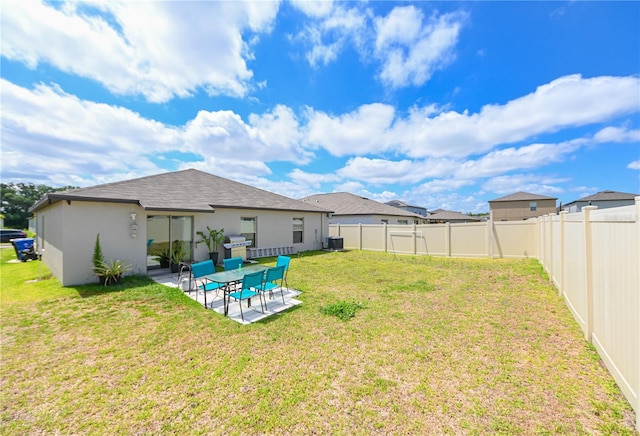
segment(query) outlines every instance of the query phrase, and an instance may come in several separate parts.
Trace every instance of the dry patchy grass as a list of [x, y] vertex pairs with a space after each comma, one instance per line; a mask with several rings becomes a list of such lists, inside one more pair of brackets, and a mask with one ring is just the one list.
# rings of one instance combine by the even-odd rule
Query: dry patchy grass
[[[288, 283], [302, 291], [303, 305], [260, 323], [245, 327], [194, 304], [181, 293], [137, 276], [106, 292], [98, 286], [51, 289], [52, 298], [2, 300], [2, 433], [217, 434], [557, 434], [634, 434], [631, 409], [570, 316], [566, 308], [535, 260], [478, 260], [401, 256], [357, 251], [303, 255], [293, 259]], [[319, 309], [340, 301], [353, 301], [365, 306], [346, 322], [323, 314]], [[2, 275], [12, 274], [13, 268], [36, 268], [32, 264], [2, 265]]]

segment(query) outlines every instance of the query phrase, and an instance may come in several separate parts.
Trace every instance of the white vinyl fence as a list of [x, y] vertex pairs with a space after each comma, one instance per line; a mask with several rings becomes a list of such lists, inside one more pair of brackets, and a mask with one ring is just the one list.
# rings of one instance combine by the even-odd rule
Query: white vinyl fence
[[578, 213], [562, 213], [521, 221], [416, 225], [360, 224], [330, 224], [329, 236], [342, 237], [344, 248], [406, 254], [457, 257], [487, 257], [513, 258], [532, 257], [539, 260], [584, 333], [586, 340], [592, 343], [636, 413], [636, 429], [640, 430], [640, 294], [640, 197], [636, 197], [635, 205], [599, 210], [594, 206], [588, 206]]

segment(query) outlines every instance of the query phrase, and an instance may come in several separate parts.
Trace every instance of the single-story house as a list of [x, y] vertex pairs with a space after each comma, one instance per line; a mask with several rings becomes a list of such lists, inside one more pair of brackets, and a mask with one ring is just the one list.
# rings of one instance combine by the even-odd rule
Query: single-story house
[[579, 199], [562, 206], [562, 210], [572, 213], [581, 211], [582, 207], [589, 205], [597, 206], [600, 209], [626, 206], [635, 204], [635, 198], [639, 194], [635, 194], [606, 190]]
[[420, 215], [424, 217], [427, 216], [427, 210], [425, 207], [410, 205], [403, 201], [399, 200], [392, 200], [384, 203], [394, 207], [400, 208], [406, 211], [414, 213]]
[[330, 224], [378, 224], [382, 223], [393, 224], [420, 224], [424, 222], [425, 217], [411, 212], [350, 193], [343, 192], [341, 193], [319, 194], [313, 195], [300, 199], [304, 203], [327, 209], [334, 211], [333, 212], [329, 221]]
[[460, 212], [444, 210], [440, 209], [438, 212], [430, 214], [427, 218], [427, 223], [458, 223], [479, 222], [484, 221], [480, 218], [476, 217], [460, 213]]
[[[145, 273], [165, 267], [161, 261], [163, 252], [173, 253], [179, 247], [183, 260], [204, 260], [209, 258], [207, 244], [196, 244], [200, 239], [196, 232], [211, 229], [224, 229], [224, 236], [239, 236], [250, 242], [249, 250], [286, 247], [289, 253], [321, 249], [324, 237], [328, 235], [328, 217], [331, 210], [280, 195], [194, 169], [190, 169], [90, 187], [47, 194], [29, 209], [36, 215], [37, 245], [44, 262], [63, 286], [81, 284], [97, 281], [92, 271], [92, 257], [98, 233], [104, 258], [124, 260], [133, 266], [132, 273]], [[223, 246], [217, 246], [219, 260], [229, 253]]]
[[494, 221], [499, 221], [522, 220], [544, 215], [557, 213], [556, 204], [557, 198], [524, 192], [519, 192], [489, 201], [490, 211]]

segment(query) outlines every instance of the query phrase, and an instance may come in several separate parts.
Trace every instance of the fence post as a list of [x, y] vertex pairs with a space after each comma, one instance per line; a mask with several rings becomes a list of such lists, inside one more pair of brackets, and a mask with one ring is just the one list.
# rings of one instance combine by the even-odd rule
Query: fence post
[[387, 253], [388, 251], [388, 235], [387, 231], [388, 231], [386, 222], [385, 222], [383, 223], [382, 224], [382, 228], [383, 246], [384, 252]]
[[413, 254], [416, 255], [417, 255], [417, 231], [415, 221], [413, 224]]
[[549, 258], [548, 262], [549, 266], [549, 272], [550, 270], [549, 278], [552, 284], [554, 284], [554, 278], [555, 274], [554, 267], [554, 262], [553, 249], [555, 240], [554, 239], [554, 235], [553, 228], [554, 224], [553, 220], [553, 216], [549, 214], [545, 214], [545, 219], [548, 218], [549, 222], [549, 239], [550, 243]]
[[489, 227], [489, 256], [492, 260], [494, 256], [494, 254], [493, 256], [494, 244], [494, 225], [493, 214], [493, 210], [490, 210], [489, 221], [488, 223]]
[[445, 225], [445, 231], [446, 235], [445, 240], [446, 250], [447, 257], [451, 257], [451, 239], [450, 222], [447, 221]]
[[558, 283], [558, 290], [560, 296], [564, 295], [565, 269], [564, 270], [565, 260], [565, 217], [568, 212], [563, 210], [559, 212], [560, 218], [560, 234], [558, 238], [560, 245], [560, 268], [559, 266], [560, 279]]
[[[640, 247], [640, 196], [635, 196], [635, 219], [637, 239], [637, 247]], [[640, 390], [640, 386], [636, 385], [635, 387], [636, 391], [636, 404], [634, 408], [636, 416], [636, 429], [640, 434], [640, 394], [637, 392]], [[640, 343], [635, 345], [636, 351], [636, 358], [639, 365], [640, 363]], [[640, 283], [640, 268], [636, 268], [636, 274], [638, 274], [638, 283]], [[640, 299], [638, 299], [638, 305], [636, 313], [640, 313]]]
[[544, 224], [544, 219], [541, 215], [538, 219], [538, 226], [539, 248], [539, 252], [538, 254], [544, 269], [546, 269], [545, 248], [545, 240], [546, 230]]
[[584, 248], [585, 257], [584, 261], [585, 271], [585, 287], [587, 306], [587, 313], [585, 323], [585, 339], [590, 343], [592, 342], [593, 324], [593, 269], [592, 246], [592, 235], [590, 219], [590, 212], [597, 209], [597, 206], [586, 206], [582, 208], [583, 216], [583, 223], [585, 247]]

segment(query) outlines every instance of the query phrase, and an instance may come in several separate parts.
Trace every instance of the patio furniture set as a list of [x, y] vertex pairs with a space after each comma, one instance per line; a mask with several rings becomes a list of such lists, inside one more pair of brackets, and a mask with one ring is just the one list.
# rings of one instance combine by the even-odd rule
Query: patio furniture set
[[214, 262], [210, 260], [194, 263], [190, 265], [191, 278], [195, 285], [194, 289], [189, 286], [188, 292], [195, 291], [204, 295], [204, 306], [207, 307], [207, 293], [215, 292], [214, 299], [222, 292], [225, 317], [232, 299], [239, 303], [242, 321], [244, 321], [244, 315], [242, 311], [242, 301], [247, 300], [247, 307], [251, 307], [251, 299], [256, 298], [260, 299], [261, 310], [263, 314], [267, 304], [267, 293], [271, 299], [275, 298], [273, 292], [279, 289], [282, 297], [283, 304], [285, 303], [284, 296], [283, 283], [287, 286], [286, 277], [290, 262], [290, 257], [281, 255], [277, 259], [276, 267], [270, 267], [265, 265], [255, 264], [244, 266], [242, 256], [223, 259], [224, 271], [216, 272]]

